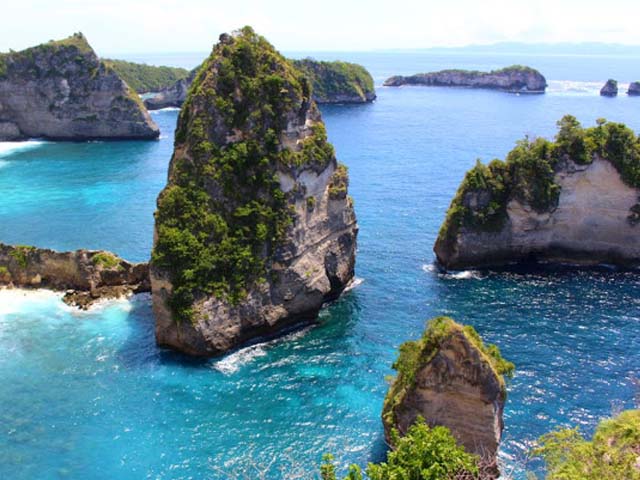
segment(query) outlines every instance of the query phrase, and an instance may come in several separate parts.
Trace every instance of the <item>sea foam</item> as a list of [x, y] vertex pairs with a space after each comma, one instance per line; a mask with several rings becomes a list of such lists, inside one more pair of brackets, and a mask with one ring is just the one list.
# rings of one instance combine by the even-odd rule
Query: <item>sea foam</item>
[[8, 156], [21, 151], [31, 150], [40, 146], [48, 142], [37, 140], [28, 140], [30, 141], [14, 142], [0, 142], [0, 158]]

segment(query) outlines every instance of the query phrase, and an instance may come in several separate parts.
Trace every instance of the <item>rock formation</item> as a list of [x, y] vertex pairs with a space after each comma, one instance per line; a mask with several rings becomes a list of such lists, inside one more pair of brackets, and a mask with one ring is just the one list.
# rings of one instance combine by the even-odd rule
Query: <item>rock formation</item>
[[352, 202], [347, 194], [348, 178], [346, 167], [337, 164], [332, 146], [328, 143], [320, 114], [311, 98], [310, 82], [264, 39], [247, 27], [231, 35], [224, 34], [197, 74], [178, 120], [174, 154], [170, 165], [169, 182], [158, 198], [151, 279], [157, 343], [197, 356], [216, 356], [261, 336], [272, 335], [292, 325], [314, 320], [323, 303], [337, 297], [354, 275], [357, 227]]
[[489, 72], [458, 70], [445, 70], [437, 72], [417, 74], [412, 76], [392, 76], [384, 82], [384, 86], [396, 87], [406, 85], [464, 87], [500, 90], [515, 93], [544, 93], [547, 85], [545, 77], [535, 69], [523, 66], [513, 66]]
[[35, 137], [62, 140], [109, 139], [153, 139], [159, 137], [159, 129], [150, 118], [137, 94], [130, 89], [118, 75], [102, 63], [80, 33], [64, 40], [54, 41], [18, 52], [0, 54], [0, 141]]
[[133, 90], [140, 94], [152, 92], [157, 92], [163, 89], [171, 87], [175, 83], [188, 77], [190, 72], [186, 69], [177, 67], [160, 66], [144, 64], [114, 59], [102, 59], [103, 63], [108, 67], [115, 71]]
[[0, 244], [0, 285], [25, 288], [45, 288], [66, 291], [65, 302], [85, 308], [100, 298], [114, 298], [133, 293], [148, 292], [150, 288], [148, 274], [148, 267], [146, 263], [132, 264], [109, 252], [103, 251], [79, 250], [68, 252], [60, 252], [28, 246], [12, 246]]
[[481, 464], [493, 472], [492, 478], [498, 475], [496, 457], [503, 428], [503, 411], [506, 398], [506, 389], [503, 375], [512, 373], [514, 365], [502, 358], [498, 348], [493, 345], [485, 345], [472, 327], [460, 325], [448, 317], [439, 317], [430, 321], [421, 339], [403, 344], [400, 348], [400, 354], [393, 367], [398, 373], [386, 396], [382, 415], [387, 442], [391, 440], [390, 432], [394, 427], [402, 435], [420, 416], [431, 426], [444, 426], [449, 428], [456, 440], [469, 452], [479, 455], [482, 460]]
[[373, 80], [369, 72], [363, 67], [356, 64], [338, 61], [331, 62], [314, 60], [308, 58], [301, 60], [293, 60], [294, 66], [300, 70], [311, 79], [313, 88], [313, 99], [319, 104], [344, 103], [364, 103], [371, 102], [376, 99], [376, 95]]
[[617, 96], [618, 92], [618, 85], [616, 80], [610, 79], [609, 79], [602, 88], [601, 87], [600, 94], [601, 96], [605, 96], [612, 97]]
[[198, 69], [192, 70], [187, 78], [179, 80], [172, 85], [159, 91], [155, 95], [145, 99], [144, 102], [145, 107], [150, 110], [156, 110], [171, 107], [180, 108], [186, 99], [189, 88], [194, 79]]
[[627, 94], [631, 96], [640, 96], [640, 81], [635, 81], [637, 82], [631, 82], [628, 88]]
[[[338, 61], [330, 62], [318, 61], [311, 59], [293, 60], [294, 66], [300, 70], [312, 81], [312, 98], [318, 104], [355, 103], [363, 103], [372, 102], [376, 97], [373, 80], [369, 72], [363, 67], [356, 64]], [[197, 72], [197, 67], [191, 73], [187, 79], [178, 81], [170, 87], [162, 90], [155, 95], [144, 100], [145, 105], [150, 111], [169, 107], [181, 107], [186, 98], [188, 90]]]
[[566, 116], [559, 123], [560, 128], [555, 143], [541, 138], [520, 142], [504, 161], [495, 160], [487, 166], [479, 163], [469, 171], [452, 202], [434, 248], [439, 263], [447, 269], [461, 269], [498, 266], [522, 262], [553, 262], [585, 265], [612, 264], [628, 267], [640, 266], [640, 143], [634, 133], [624, 125], [600, 120], [597, 127], [583, 129], [574, 117]]

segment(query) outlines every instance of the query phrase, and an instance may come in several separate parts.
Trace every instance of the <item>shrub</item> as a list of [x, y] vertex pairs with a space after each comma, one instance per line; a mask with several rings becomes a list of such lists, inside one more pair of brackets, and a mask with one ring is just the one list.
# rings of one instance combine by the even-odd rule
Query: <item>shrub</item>
[[108, 252], [98, 252], [92, 256], [91, 260], [94, 265], [107, 269], [112, 269], [117, 267], [122, 268], [120, 265], [120, 259], [112, 253]]

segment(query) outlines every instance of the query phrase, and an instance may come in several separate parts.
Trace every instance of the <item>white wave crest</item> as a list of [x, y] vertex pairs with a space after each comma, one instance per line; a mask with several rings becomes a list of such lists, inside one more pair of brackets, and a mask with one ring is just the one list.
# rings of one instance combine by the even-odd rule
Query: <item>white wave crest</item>
[[479, 271], [472, 270], [467, 270], [463, 271], [455, 272], [442, 273], [438, 274], [443, 278], [460, 280], [458, 279], [481, 279], [483, 278]]
[[152, 114], [162, 112], [174, 111], [178, 111], [181, 109], [177, 107], [166, 107], [164, 108], [152, 110], [149, 112]]
[[[548, 94], [565, 96], [594, 96], [599, 95], [600, 90], [605, 82], [563, 80], [550, 80], [548, 83], [547, 92]], [[628, 84], [618, 83], [619, 92], [623, 93], [627, 91], [628, 87]]]
[[226, 375], [230, 375], [236, 373], [241, 367], [250, 363], [257, 358], [263, 357], [267, 355], [267, 349], [279, 343], [297, 340], [307, 333], [313, 327], [309, 326], [293, 332], [282, 337], [267, 341], [257, 344], [242, 348], [237, 351], [226, 356], [220, 360], [215, 361], [211, 364], [212, 368]]
[[28, 140], [30, 141], [12, 142], [0, 142], [0, 158], [8, 156], [21, 151], [24, 151], [39, 147], [40, 146], [48, 142], [36, 140]]
[[0, 291], [0, 315], [5, 315], [18, 313], [25, 310], [29, 304], [43, 303], [61, 300], [63, 294], [61, 293], [43, 289], [31, 290], [7, 288], [2, 288]]
[[344, 289], [344, 292], [347, 292], [356, 288], [360, 286], [364, 281], [364, 279], [359, 277], [354, 277], [347, 285]]

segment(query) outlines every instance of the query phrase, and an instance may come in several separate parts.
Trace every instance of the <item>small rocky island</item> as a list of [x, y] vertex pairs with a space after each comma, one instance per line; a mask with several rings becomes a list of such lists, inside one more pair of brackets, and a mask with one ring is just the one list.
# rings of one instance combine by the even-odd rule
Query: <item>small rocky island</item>
[[148, 268], [146, 263], [132, 264], [107, 251], [78, 250], [70, 252], [61, 252], [29, 246], [12, 246], [0, 244], [0, 286], [19, 288], [44, 288], [66, 292], [63, 299], [66, 303], [85, 309], [98, 300], [104, 298], [116, 298], [130, 294], [150, 291]]
[[600, 96], [614, 97], [618, 95], [618, 85], [617, 81], [613, 79], [609, 79], [601, 89], [600, 92]]
[[[372, 102], [376, 97], [373, 80], [369, 72], [363, 67], [356, 64], [338, 61], [330, 62], [318, 61], [311, 59], [293, 60], [293, 64], [309, 78], [312, 84], [312, 98], [318, 104], [351, 103], [363, 103]], [[187, 78], [179, 80], [169, 87], [162, 89], [155, 95], [144, 100], [144, 104], [150, 111], [170, 107], [181, 107], [185, 100], [190, 86], [198, 69], [194, 69]]]
[[114, 59], [102, 59], [103, 63], [109, 68], [113, 70], [133, 89], [140, 94], [155, 92], [171, 87], [175, 83], [187, 78], [190, 73], [187, 69], [176, 67], [150, 65], [142, 63], [138, 63]]
[[368, 71], [362, 66], [357, 64], [339, 61], [319, 61], [309, 58], [299, 60], [293, 60], [294, 66], [300, 70], [311, 79], [313, 90], [313, 99], [319, 104], [346, 103], [365, 103], [374, 101], [376, 97], [373, 79]]
[[346, 167], [337, 163], [319, 112], [311, 97], [311, 82], [249, 26], [230, 35], [224, 34], [197, 74], [179, 116], [168, 184], [159, 196], [155, 221], [155, 240], [150, 271], [157, 343], [196, 356], [217, 356], [259, 337], [272, 335], [294, 325], [314, 320], [324, 302], [337, 298], [354, 276], [357, 227], [352, 200], [347, 194], [348, 176]]
[[631, 82], [628, 88], [627, 94], [630, 96], [640, 96], [640, 81], [634, 81], [636, 82]]
[[627, 268], [640, 267], [640, 141], [631, 129], [622, 124], [599, 120], [596, 127], [583, 128], [573, 116], [566, 116], [558, 123], [559, 131], [554, 142], [542, 138], [521, 140], [504, 161], [495, 160], [487, 165], [479, 163], [467, 173], [452, 202], [434, 248], [439, 264], [447, 269], [502, 266], [517, 263], [546, 262], [585, 265], [611, 264]]
[[384, 86], [397, 87], [406, 85], [417, 86], [462, 87], [499, 90], [514, 93], [529, 93], [540, 94], [545, 92], [547, 85], [546, 79], [541, 73], [534, 69], [526, 66], [514, 65], [503, 69], [486, 72], [453, 69], [434, 72], [417, 74], [410, 76], [392, 76], [384, 82]]
[[33, 137], [61, 140], [116, 139], [156, 139], [159, 135], [159, 129], [151, 119], [140, 99], [115, 72], [100, 61], [83, 35], [79, 33], [63, 40], [50, 42], [18, 52], [0, 53], [0, 141], [15, 140]]
[[477, 332], [471, 326], [463, 326], [447, 317], [439, 317], [430, 321], [421, 339], [404, 343], [394, 367], [398, 373], [386, 396], [382, 415], [387, 442], [392, 443], [390, 432], [394, 428], [403, 436], [420, 416], [431, 426], [443, 426], [449, 429], [457, 441], [468, 452], [478, 455], [483, 472], [482, 478], [494, 478], [498, 477], [497, 452], [503, 429], [503, 412], [507, 394], [503, 375], [511, 375], [515, 366], [503, 358], [497, 346], [484, 344]]

